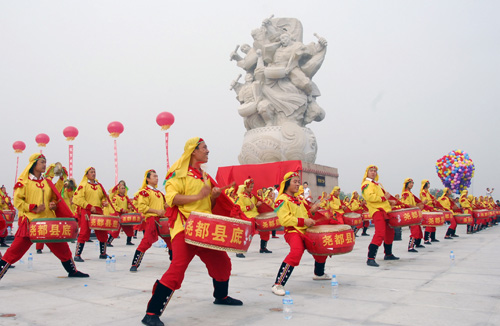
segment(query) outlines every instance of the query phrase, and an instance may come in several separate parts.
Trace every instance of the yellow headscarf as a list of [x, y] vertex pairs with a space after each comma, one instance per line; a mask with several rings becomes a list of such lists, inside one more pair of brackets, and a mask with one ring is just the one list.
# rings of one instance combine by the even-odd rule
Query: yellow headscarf
[[186, 177], [192, 153], [200, 143], [205, 141], [199, 137], [189, 138], [184, 147], [184, 152], [178, 160], [172, 165], [168, 171], [165, 180], [169, 179], [171, 175], [175, 174], [176, 177]]
[[234, 187], [231, 187], [227, 189], [226, 188], [225, 192], [227, 196], [230, 196], [233, 191], [234, 193]]
[[249, 178], [245, 180], [243, 184], [245, 187], [246, 188], [250, 186], [250, 185], [254, 183], [254, 180], [251, 178]]
[[446, 187], [443, 189], [443, 193], [439, 199], [440, 200], [445, 197], [449, 190], [450, 189]]
[[[85, 170], [84, 175], [80, 183], [78, 189], [81, 185], [82, 187], [89, 182], [88, 181], [87, 175], [90, 170], [93, 169], [95, 170], [95, 168], [91, 167], [89, 167]], [[97, 179], [94, 181], [97, 182]]]
[[153, 169], [150, 169], [145, 172], [143, 181], [140, 190], [144, 189], [148, 186], [147, 181], [147, 176], [149, 172], [153, 172], [155, 173], [157, 172]]
[[430, 181], [426, 179], [422, 180], [421, 183], [420, 194], [423, 192], [425, 185]]
[[271, 191], [270, 187], [269, 190], [268, 188], [264, 194], [264, 198], [267, 198], [271, 192]]
[[281, 183], [280, 182], [280, 186], [278, 196], [279, 197], [284, 191], [285, 186], [286, 182], [294, 177], [299, 177], [299, 173], [297, 172], [289, 172], [285, 174]]
[[463, 199], [464, 195], [467, 199], [468, 190], [466, 188], [464, 191], [463, 189], [460, 196], [460, 200]]
[[379, 180], [378, 171], [378, 167], [374, 165], [371, 165], [366, 168], [365, 173], [363, 178], [362, 183], [366, 180], [368, 172], [369, 169], [371, 168], [375, 168], [377, 171], [377, 175], [374, 180], [374, 181], [378, 181]]
[[29, 158], [29, 162], [27, 166], [19, 176], [17, 182], [22, 184], [23, 185], [27, 184], [26, 183], [29, 179], [29, 170], [35, 165], [38, 160], [45, 157], [43, 154], [39, 153], [34, 153], [36, 154], [32, 154]]
[[304, 193], [304, 190], [303, 185], [300, 185], [298, 190], [297, 193], [294, 194], [294, 196], [298, 196]]
[[333, 194], [336, 190], [340, 190], [340, 187], [339, 186], [335, 186], [331, 192], [330, 195], [333, 196]]
[[237, 192], [238, 195], [242, 194], [245, 190], [245, 188], [246, 190], [245, 185], [239, 185]]
[[[358, 191], [353, 191], [351, 197], [350, 201], [348, 202], [351, 203], [352, 203], [353, 200], [355, 200], [355, 196], [354, 195], [359, 193], [356, 192]], [[357, 200], [359, 201], [359, 196], [358, 194], [358, 198]]]
[[406, 187], [406, 184], [413, 181], [411, 178], [406, 178], [404, 181], [403, 185], [402, 194], [406, 189], [407, 191]]

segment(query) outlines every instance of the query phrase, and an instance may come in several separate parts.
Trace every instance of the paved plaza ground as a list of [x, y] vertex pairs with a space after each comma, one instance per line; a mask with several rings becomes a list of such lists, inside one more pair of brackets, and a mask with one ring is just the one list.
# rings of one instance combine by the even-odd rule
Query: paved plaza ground
[[[457, 234], [461, 237], [453, 240], [444, 240], [445, 227], [438, 228], [439, 242], [413, 253], [407, 253], [408, 229], [403, 229], [403, 240], [394, 243], [394, 253], [402, 259], [398, 261], [384, 261], [381, 249], [378, 254], [379, 268], [368, 267], [365, 262], [370, 237], [357, 237], [354, 250], [350, 253], [328, 259], [326, 269], [329, 274], [336, 274], [339, 282], [339, 299], [333, 299], [329, 282], [312, 280], [314, 262], [311, 255], [305, 252], [300, 266], [295, 269], [286, 287], [294, 299], [293, 316], [292, 320], [283, 320], [281, 298], [271, 293], [271, 288], [280, 264], [289, 251], [283, 237], [271, 240], [268, 246], [273, 254], [258, 254], [259, 236], [255, 238], [245, 259], [238, 259], [231, 253], [233, 268], [230, 283], [230, 295], [243, 301], [244, 305], [240, 307], [217, 306], [213, 304], [212, 283], [202, 262], [196, 257], [187, 271], [182, 289], [176, 291], [161, 319], [167, 325], [307, 325], [465, 325], [500, 325], [500, 225], [472, 235], [466, 235], [464, 226], [459, 226]], [[138, 273], [130, 273], [129, 269], [135, 247], [125, 245], [124, 235], [108, 251], [117, 257], [116, 272], [105, 272], [105, 260], [99, 260], [95, 243], [87, 243], [83, 255], [85, 263], [77, 263], [79, 269], [91, 275], [88, 279], [69, 279], [59, 261], [45, 247], [43, 255], [36, 254], [34, 244], [30, 250], [34, 257], [34, 271], [29, 271], [26, 264], [27, 255], [10, 270], [0, 282], [0, 325], [140, 325], [154, 282], [169, 267], [168, 254], [163, 248], [152, 248], [147, 252]], [[455, 265], [450, 264], [450, 249], [456, 253]]]

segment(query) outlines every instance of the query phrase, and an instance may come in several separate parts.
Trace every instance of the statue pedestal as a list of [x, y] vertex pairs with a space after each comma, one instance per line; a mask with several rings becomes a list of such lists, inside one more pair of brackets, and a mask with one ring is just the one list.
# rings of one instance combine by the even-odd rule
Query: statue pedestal
[[257, 128], [250, 130], [245, 133], [241, 152], [238, 158], [241, 164], [253, 164], [294, 160], [298, 160], [311, 163], [315, 162], [317, 150], [317, 143], [314, 134], [309, 128], [301, 127], [293, 123], [286, 122], [282, 125]]
[[240, 186], [244, 181], [250, 177], [254, 179], [255, 186], [254, 193], [261, 188], [280, 184], [285, 174], [291, 171], [299, 171], [301, 178], [301, 183], [308, 182], [312, 197], [316, 200], [320, 196], [323, 191], [330, 193], [333, 188], [338, 185], [338, 169], [331, 167], [321, 165], [297, 160], [287, 161], [271, 163], [238, 165], [218, 168], [216, 179], [220, 186], [224, 186], [234, 181]]

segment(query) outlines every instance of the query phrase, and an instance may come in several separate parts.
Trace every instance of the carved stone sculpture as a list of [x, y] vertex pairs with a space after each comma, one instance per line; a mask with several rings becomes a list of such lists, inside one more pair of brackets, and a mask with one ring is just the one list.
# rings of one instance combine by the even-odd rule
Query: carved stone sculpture
[[[245, 83], [237, 82], [241, 75], [231, 83], [231, 89], [235, 91], [240, 105], [238, 112], [244, 119], [244, 125], [247, 130], [239, 158], [240, 164], [248, 164], [272, 162], [288, 160], [299, 160], [314, 163], [316, 158], [317, 144], [313, 132], [305, 126], [314, 121], [324, 120], [325, 112], [315, 100], [321, 94], [312, 79], [321, 66], [326, 53], [327, 41], [315, 34], [319, 42], [306, 45], [302, 43], [303, 30], [301, 22], [294, 18], [275, 18], [271, 17], [263, 21], [261, 26], [251, 32], [253, 46], [246, 44], [239, 46], [230, 54], [230, 60], [235, 60], [238, 66], [246, 71]], [[239, 48], [244, 56], [238, 54]]]

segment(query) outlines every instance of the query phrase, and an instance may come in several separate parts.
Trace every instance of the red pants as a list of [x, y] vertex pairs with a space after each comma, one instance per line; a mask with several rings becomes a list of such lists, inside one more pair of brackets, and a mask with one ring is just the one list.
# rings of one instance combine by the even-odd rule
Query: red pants
[[146, 223], [144, 219], [141, 224], [136, 225], [132, 228], [136, 231], [144, 231], [145, 229]]
[[387, 214], [383, 211], [378, 211], [373, 214], [373, 221], [375, 228], [375, 233], [372, 239], [371, 243], [381, 247], [382, 242], [389, 245], [393, 243], [395, 231], [391, 228], [389, 226], [387, 218]]
[[226, 252], [209, 249], [191, 245], [185, 242], [185, 236], [184, 231], [176, 235], [172, 241], [173, 260], [171, 262], [169, 267], [160, 280], [162, 284], [173, 290], [176, 290], [180, 288], [187, 268], [189, 264], [196, 254], [205, 264], [210, 277], [219, 282], [225, 282], [229, 280], [231, 272], [231, 261]]
[[[82, 214], [83, 215], [80, 215], [78, 220], [79, 226], [79, 233], [77, 241], [79, 243], [84, 243], [90, 239], [90, 235], [91, 233], [86, 216]], [[94, 231], [99, 242], [106, 242], [108, 238], [108, 231], [96, 230]]]
[[[410, 226], [410, 228], [411, 232], [410, 237], [414, 239], [422, 239], [423, 237], [423, 235], [422, 230], [420, 225], [412, 225], [414, 226]], [[427, 232], [427, 227], [426, 230]]]
[[260, 239], [265, 241], [269, 241], [270, 237], [270, 233], [272, 232], [269, 231], [256, 231], [259, 233]]
[[[27, 218], [24, 218], [22, 222], [20, 222], [18, 231], [16, 233], [14, 240], [3, 256], [2, 259], [11, 265], [17, 262], [28, 251], [32, 244], [27, 231], [28, 227]], [[58, 258], [63, 262], [67, 261], [72, 259], [72, 254], [70, 249], [68, 243], [64, 242], [62, 243], [46, 243], [46, 244], [52, 252]]]
[[134, 228], [133, 230], [134, 225], [123, 225], [125, 226], [120, 225], [118, 230], [113, 232], [110, 232], [110, 234], [113, 238], [117, 238], [119, 235], [121, 229], [123, 229], [123, 230], [127, 237], [132, 237], [134, 234]]
[[425, 232], [430, 232], [428, 233], [436, 232], [436, 227], [425, 227]]
[[[298, 266], [305, 249], [305, 239], [301, 235], [296, 232], [287, 232], [285, 235], [285, 241], [289, 244], [290, 248], [289, 254], [285, 257], [284, 262], [294, 267]], [[325, 263], [328, 256], [320, 256], [312, 255], [316, 262], [321, 263]]]
[[450, 224], [449, 229], [456, 230], [457, 224], [455, 218], [454, 216], [450, 222]]
[[370, 223], [369, 221], [364, 221], [363, 223], [363, 227], [369, 227]]
[[[158, 227], [156, 223], [160, 221], [158, 216], [153, 216], [146, 219], [146, 224], [144, 236], [141, 242], [137, 248], [138, 251], [145, 253], [152, 245], [154, 242], [158, 241], [159, 235]], [[170, 249], [172, 248], [171, 241], [170, 237], [161, 237], [166, 243], [168, 248]]]

